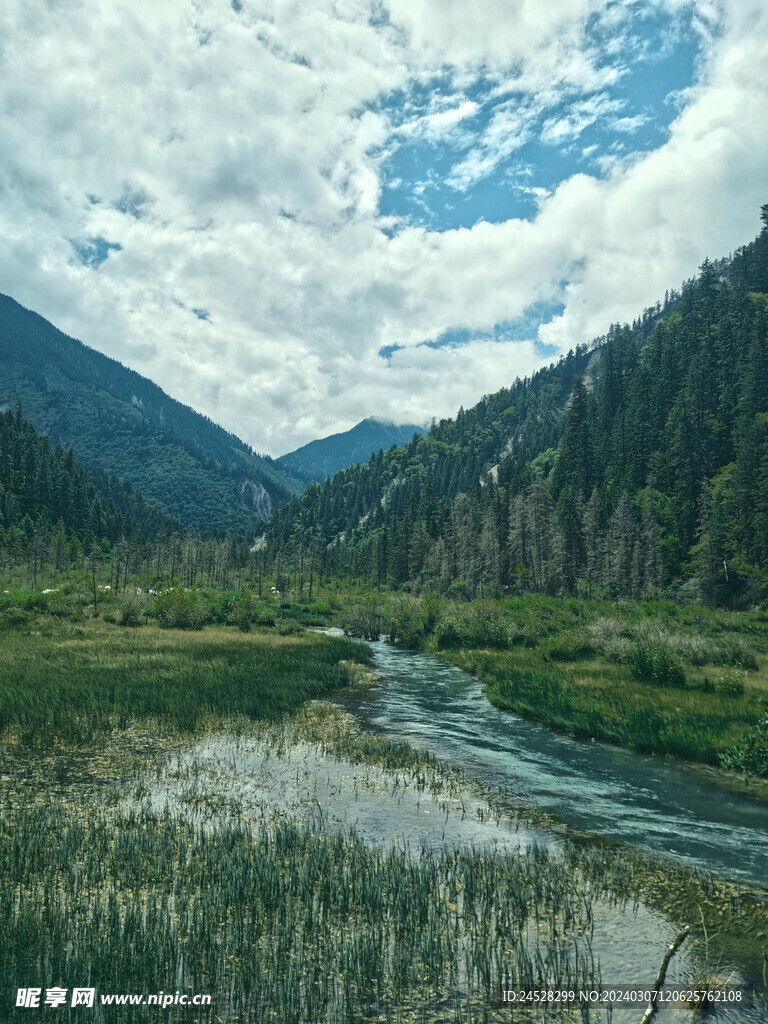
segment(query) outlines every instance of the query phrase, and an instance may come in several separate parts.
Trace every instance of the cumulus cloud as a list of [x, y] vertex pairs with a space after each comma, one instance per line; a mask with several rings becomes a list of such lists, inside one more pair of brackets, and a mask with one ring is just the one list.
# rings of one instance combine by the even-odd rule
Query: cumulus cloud
[[[627, 138], [640, 123], [609, 91], [625, 72], [620, 53], [607, 59], [587, 30], [596, 17], [624, 32], [634, 7], [587, 0], [554, 0], [546, 6], [485, 0], [469, 6], [456, 0], [321, 0], [311, 5], [282, 0], [195, 2], [7, 0], [0, 15], [0, 231], [0, 288], [85, 342], [123, 361], [264, 451], [277, 454], [373, 414], [403, 422], [450, 415], [541, 363], [533, 342], [486, 341], [492, 325], [522, 318], [535, 304], [562, 304], [564, 312], [539, 328], [538, 339], [563, 351], [634, 315], [692, 272], [706, 255], [717, 256], [748, 240], [757, 228], [768, 150], [763, 125], [768, 107], [764, 56], [768, 16], [757, 0], [730, 0], [698, 11], [704, 43], [697, 80], [687, 90], [665, 142], [652, 152], [617, 157], [601, 178], [576, 173], [553, 188], [527, 181], [539, 206], [532, 220], [480, 220], [471, 227], [440, 231], [380, 216], [383, 157], [409, 133], [427, 142], [452, 142], [460, 149], [449, 182], [465, 193], [508, 162], [544, 125], [547, 142], [570, 145], [586, 126], [605, 119]], [[455, 348], [431, 348], [423, 341], [460, 328], [468, 340]], [[410, 117], [407, 97], [417, 88], [431, 90], [431, 99]], [[678, 0], [659, 0], [658, 10], [680, 10]], [[385, 346], [398, 346], [389, 362], [377, 354]]]

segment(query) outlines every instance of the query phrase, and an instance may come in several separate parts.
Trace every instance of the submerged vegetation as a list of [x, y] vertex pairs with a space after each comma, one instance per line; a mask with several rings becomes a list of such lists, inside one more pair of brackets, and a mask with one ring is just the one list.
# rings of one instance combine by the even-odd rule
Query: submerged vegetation
[[[26, 978], [36, 963], [35, 975], [50, 978], [92, 978], [102, 991], [181, 991], [211, 993], [217, 1020], [302, 1022], [394, 1019], [408, 1009], [424, 1013], [424, 1020], [460, 1020], [464, 1001], [486, 1006], [487, 1020], [502, 985], [567, 984], [571, 986], [593, 984], [596, 967], [590, 953], [593, 896], [587, 885], [581, 893], [569, 863], [536, 847], [516, 857], [452, 850], [419, 859], [402, 849], [374, 849], [351, 833], [326, 833], [287, 823], [255, 832], [247, 825], [227, 824], [213, 832], [168, 814], [114, 813], [42, 804], [5, 812], [0, 879], [20, 879], [30, 834], [46, 846], [46, 860], [27, 876], [21, 901], [9, 884], [3, 884], [0, 973], [4, 979]], [[110, 1010], [109, 1020], [135, 1019], [131, 1012]], [[79, 936], [75, 949], [68, 948], [67, 935]]]
[[[509, 1010], [499, 1003], [502, 988], [554, 986], [575, 988], [615, 982], [627, 952], [615, 957], [617, 935], [639, 948], [650, 939], [663, 949], [674, 923], [702, 907], [699, 939], [719, 928], [711, 951], [740, 966], [736, 981], [759, 982], [758, 937], [767, 924], [759, 898], [662, 861], [588, 839], [544, 848], [506, 812], [503, 793], [492, 813], [501, 842], [480, 847], [457, 844], [454, 824], [483, 811], [466, 779], [416, 751], [354, 730], [337, 713], [317, 708], [272, 725], [208, 716], [195, 754], [179, 735], [162, 736], [150, 721], [106, 752], [80, 750], [76, 776], [70, 776], [66, 749], [38, 763], [18, 748], [8, 759], [0, 797], [0, 964], [8, 1019], [36, 1019], [29, 1009], [12, 1009], [17, 985], [85, 984], [103, 993], [207, 993], [211, 1007], [165, 1007], [168, 1021], [287, 1022], [407, 1021], [444, 1022], [509, 1020]], [[336, 781], [349, 773], [348, 808], [354, 812], [358, 786], [395, 807], [408, 792], [426, 814], [440, 806], [444, 841], [435, 846], [365, 842], [352, 828], [325, 825], [323, 811], [342, 798]], [[273, 764], [284, 761], [286, 779], [305, 768], [309, 795], [274, 786], [266, 816], [263, 795], [254, 817], [245, 784], [236, 785], [253, 736], [267, 742]], [[97, 998], [94, 1021], [149, 1021], [156, 1009], [101, 1004]], [[338, 766], [324, 804], [317, 794], [318, 774], [309, 743], [329, 752]], [[528, 1020], [595, 1020], [584, 1007], [532, 1011]], [[637, 982], [649, 983], [657, 964], [636, 963]], [[81, 1012], [62, 1005], [57, 1014], [69, 1021]], [[154, 739], [149, 760], [132, 759]], [[354, 773], [356, 762], [380, 767]], [[263, 770], [252, 781], [262, 786]]]

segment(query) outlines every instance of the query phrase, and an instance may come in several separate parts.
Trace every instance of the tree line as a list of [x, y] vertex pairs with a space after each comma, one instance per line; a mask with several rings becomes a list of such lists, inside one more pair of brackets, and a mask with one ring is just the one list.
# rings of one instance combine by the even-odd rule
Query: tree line
[[755, 241], [720, 261], [705, 260], [696, 276], [629, 325], [612, 325], [606, 336], [574, 350], [559, 362], [432, 427], [428, 436], [378, 454], [365, 466], [353, 466], [291, 501], [272, 517], [264, 537], [271, 564], [303, 565], [310, 550], [337, 576], [364, 579], [375, 587], [426, 590], [470, 597], [521, 592], [691, 599], [742, 606], [760, 598], [768, 585], [768, 205], [762, 208], [763, 229]]
[[264, 527], [253, 526], [245, 536], [192, 529], [152, 507], [123, 480], [79, 466], [73, 450], [51, 445], [18, 411], [0, 414], [0, 560], [35, 583], [43, 565], [54, 571], [87, 564], [112, 586], [134, 580], [150, 586], [248, 586], [260, 595], [275, 590], [309, 600], [325, 585], [431, 592], [462, 598], [528, 593], [638, 599], [662, 597], [744, 607], [762, 598], [768, 586], [768, 204], [759, 236], [727, 259], [703, 262], [698, 276], [646, 311], [632, 325], [612, 325], [607, 334], [536, 373], [431, 426], [428, 435], [382, 452], [291, 499]]

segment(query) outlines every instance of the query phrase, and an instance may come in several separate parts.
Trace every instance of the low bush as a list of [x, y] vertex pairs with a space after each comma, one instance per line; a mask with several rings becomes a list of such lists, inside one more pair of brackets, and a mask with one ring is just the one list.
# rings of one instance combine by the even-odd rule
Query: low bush
[[298, 635], [304, 631], [300, 623], [292, 619], [285, 619], [278, 622], [276, 628], [278, 635], [283, 636]]
[[738, 697], [743, 696], [745, 689], [745, 684], [743, 675], [737, 671], [734, 670], [718, 675], [714, 681], [713, 687], [715, 692], [723, 696], [730, 697]]
[[375, 596], [366, 596], [352, 608], [344, 620], [344, 628], [351, 635], [367, 640], [378, 641], [382, 628], [382, 604]]
[[0, 626], [4, 626], [8, 628], [16, 628], [21, 625], [28, 623], [32, 617], [30, 613], [24, 609], [17, 606], [12, 606], [4, 609], [0, 614]]
[[713, 663], [720, 665], [752, 671], [757, 671], [759, 666], [755, 653], [743, 643], [733, 638], [728, 638], [719, 644], [719, 649]]
[[594, 649], [610, 660], [619, 663], [627, 663], [632, 646], [631, 630], [627, 623], [615, 618], [601, 617], [588, 624], [586, 629], [590, 642]]
[[176, 589], [167, 592], [157, 598], [155, 608], [155, 613], [159, 624], [164, 628], [191, 629], [201, 629], [208, 619], [208, 611], [201, 599], [200, 595], [197, 591]]
[[629, 663], [636, 678], [663, 686], [681, 688], [685, 687], [685, 669], [683, 660], [678, 653], [665, 644], [637, 641], [633, 646], [629, 655]]
[[750, 733], [743, 737], [723, 754], [721, 758], [721, 765], [726, 768], [738, 770], [743, 773], [745, 781], [749, 775], [761, 777], [768, 777], [768, 712], [765, 712], [756, 724]]
[[434, 602], [427, 602], [405, 595], [399, 595], [392, 600], [390, 612], [390, 640], [408, 647], [418, 648], [435, 626]]
[[132, 595], [128, 595], [122, 602], [119, 613], [119, 624], [125, 627], [132, 628], [138, 627], [141, 623], [143, 609], [140, 601]]
[[433, 629], [439, 649], [448, 649], [453, 647], [507, 649], [510, 645], [510, 625], [503, 612], [498, 606], [490, 603], [470, 606], [452, 605], [436, 618]]
[[254, 601], [250, 594], [243, 594], [234, 604], [229, 612], [227, 621], [231, 624], [236, 626], [241, 632], [248, 633], [256, 619], [256, 609]]
[[554, 661], [574, 661], [584, 658], [593, 657], [595, 649], [589, 636], [584, 629], [574, 629], [563, 632], [542, 645], [542, 654], [545, 660]]

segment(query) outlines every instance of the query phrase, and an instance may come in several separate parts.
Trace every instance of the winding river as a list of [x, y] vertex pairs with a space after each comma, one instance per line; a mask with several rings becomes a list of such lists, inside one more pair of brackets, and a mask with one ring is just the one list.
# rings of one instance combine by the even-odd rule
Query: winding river
[[360, 696], [343, 698], [338, 702], [358, 715], [371, 730], [405, 742], [459, 766], [479, 781], [500, 788], [521, 801], [553, 814], [574, 826], [613, 839], [685, 859], [691, 865], [720, 876], [765, 886], [768, 879], [768, 805], [743, 792], [718, 787], [693, 768], [608, 745], [576, 740], [489, 704], [477, 679], [438, 657], [377, 642], [372, 644], [376, 671], [387, 681]]

